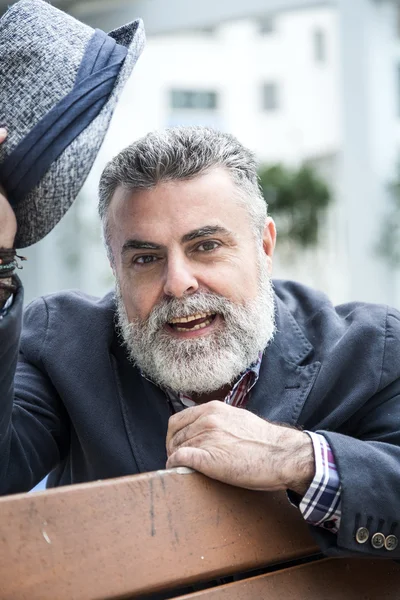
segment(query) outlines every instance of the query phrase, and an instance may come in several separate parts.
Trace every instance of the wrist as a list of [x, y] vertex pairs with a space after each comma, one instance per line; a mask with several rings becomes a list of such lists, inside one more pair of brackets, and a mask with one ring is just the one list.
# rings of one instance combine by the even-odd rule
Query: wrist
[[11, 277], [9, 278], [0, 278], [0, 310], [2, 309], [11, 295], [16, 291], [17, 287], [14, 283]]
[[0, 249], [5, 249], [10, 250], [14, 248], [15, 235], [13, 236], [0, 236]]
[[13, 280], [15, 269], [18, 265], [16, 252], [14, 248], [4, 247], [6, 246], [0, 246], [0, 309], [3, 308], [10, 296], [16, 291], [17, 287]]
[[311, 438], [308, 434], [298, 430], [288, 429], [287, 439], [285, 440], [286, 448], [286, 456], [283, 462], [282, 483], [282, 488], [291, 490], [302, 496], [306, 493], [315, 475], [315, 461], [314, 450]]

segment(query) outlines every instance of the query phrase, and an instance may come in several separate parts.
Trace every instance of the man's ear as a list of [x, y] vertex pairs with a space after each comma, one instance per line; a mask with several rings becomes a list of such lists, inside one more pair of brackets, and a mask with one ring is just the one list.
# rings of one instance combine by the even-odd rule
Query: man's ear
[[268, 263], [268, 269], [271, 276], [272, 273], [272, 262], [276, 241], [276, 229], [274, 221], [271, 217], [267, 217], [263, 235], [263, 247]]

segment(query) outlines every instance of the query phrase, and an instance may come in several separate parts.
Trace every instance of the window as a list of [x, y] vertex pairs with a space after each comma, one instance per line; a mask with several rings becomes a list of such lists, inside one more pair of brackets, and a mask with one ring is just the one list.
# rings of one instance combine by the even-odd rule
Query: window
[[191, 109], [192, 110], [213, 110], [217, 109], [217, 94], [215, 91], [189, 90], [175, 89], [170, 91], [170, 105], [173, 110]]
[[316, 29], [313, 34], [314, 54], [314, 58], [316, 62], [321, 63], [325, 63], [327, 59], [327, 55], [326, 38], [325, 32], [321, 29]]
[[274, 82], [268, 82], [263, 84], [262, 89], [262, 109], [265, 111], [275, 111], [279, 108], [278, 85]]
[[259, 33], [262, 35], [267, 35], [271, 34], [275, 32], [275, 22], [273, 18], [271, 17], [267, 17], [259, 21]]

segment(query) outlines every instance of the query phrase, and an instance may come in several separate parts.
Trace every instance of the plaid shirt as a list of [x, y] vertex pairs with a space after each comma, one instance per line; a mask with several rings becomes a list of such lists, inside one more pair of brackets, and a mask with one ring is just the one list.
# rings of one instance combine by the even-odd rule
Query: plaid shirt
[[[313, 444], [316, 470], [314, 478], [298, 507], [307, 523], [327, 529], [334, 533], [338, 533], [341, 516], [341, 487], [333, 453], [326, 439], [322, 435], [307, 431], [306, 432], [311, 438]], [[242, 375], [225, 398], [224, 402], [236, 407], [244, 408], [249, 400], [250, 392], [258, 380], [262, 357], [260, 352], [257, 362], [249, 367]], [[182, 393], [176, 394], [169, 390], [166, 393], [174, 412], [178, 412], [188, 407], [197, 405], [190, 397]]]
[[331, 448], [324, 436], [312, 432], [306, 431], [312, 440], [314, 449], [316, 471], [315, 476], [309, 488], [300, 503], [299, 508], [303, 516], [308, 523], [325, 528], [337, 534], [339, 529], [341, 517], [341, 486], [334, 457]]

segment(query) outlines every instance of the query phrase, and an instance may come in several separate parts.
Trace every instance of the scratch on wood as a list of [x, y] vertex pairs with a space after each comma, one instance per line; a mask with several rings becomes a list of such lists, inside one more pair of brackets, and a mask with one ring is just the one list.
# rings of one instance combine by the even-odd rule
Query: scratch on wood
[[164, 494], [165, 492], [165, 481], [163, 477], [160, 477], [161, 484]]
[[[179, 542], [179, 537], [178, 532], [174, 526], [173, 521], [172, 514], [170, 509], [168, 505], [168, 496], [166, 497], [167, 507], [167, 520], [169, 528], [170, 531], [173, 536], [174, 539], [172, 541], [173, 543], [178, 544]], [[160, 477], [159, 481], [161, 481], [161, 485], [163, 490], [164, 495], [166, 495], [166, 490], [165, 479], [164, 477]], [[160, 475], [164, 475], [165, 471], [158, 471], [159, 476]]]
[[51, 544], [52, 543], [48, 535], [44, 529], [42, 532], [43, 537], [48, 544]]
[[232, 541], [224, 544], [219, 544], [221, 545], [214, 546], [209, 549], [213, 550], [219, 550], [219, 549], [227, 547], [236, 543], [236, 541]]
[[177, 545], [179, 542], [179, 535], [177, 530], [175, 526], [174, 525], [171, 511], [168, 506], [167, 513], [167, 518], [169, 529], [174, 538], [173, 543], [174, 541]]
[[150, 509], [151, 529], [151, 536], [154, 537], [155, 535], [155, 525], [154, 504], [154, 495], [153, 484], [153, 480], [150, 479]]

